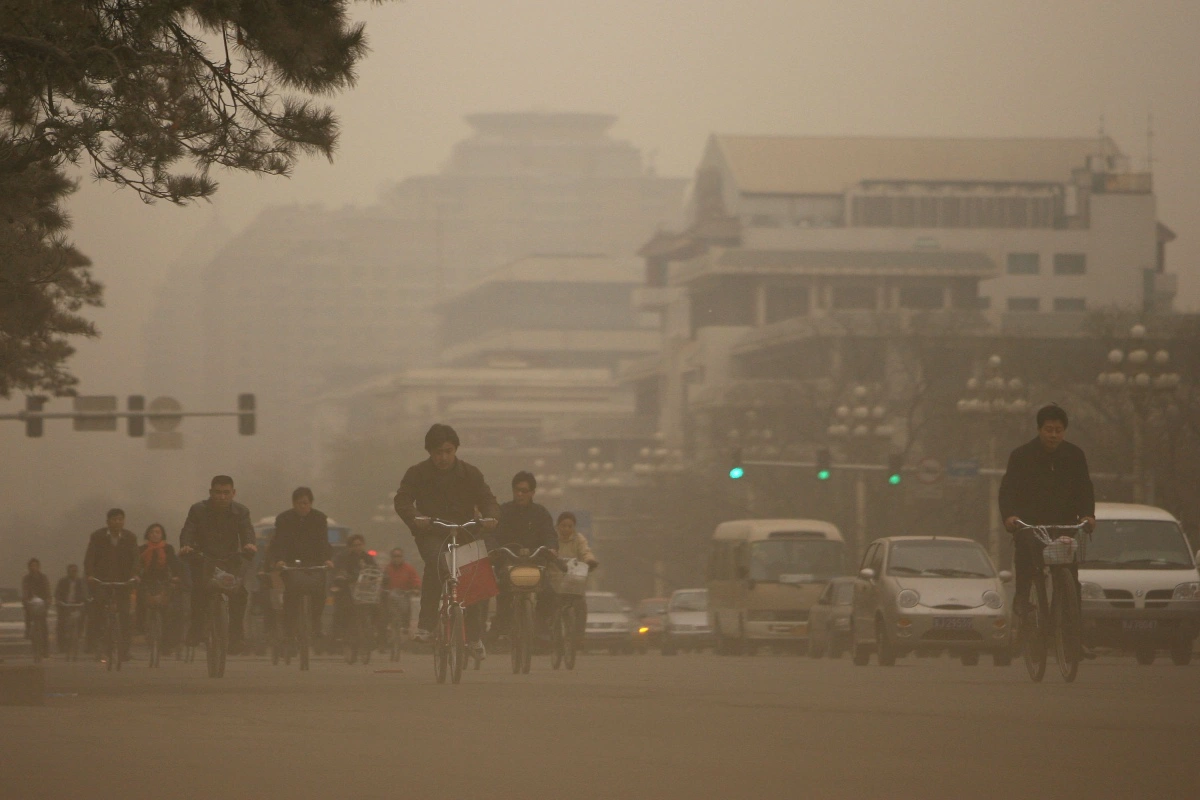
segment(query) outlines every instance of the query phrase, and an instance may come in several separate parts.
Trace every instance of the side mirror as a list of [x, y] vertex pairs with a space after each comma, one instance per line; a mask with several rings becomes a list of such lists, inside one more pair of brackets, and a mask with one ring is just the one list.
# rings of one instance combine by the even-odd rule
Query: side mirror
[[1007, 583], [1012, 582], [1014, 578], [1014, 574], [1010, 571], [1006, 570], [1001, 570], [998, 574], [999, 579], [1003, 583]]
[[1200, 565], [1200, 551], [1199, 549], [1196, 553], [1196, 563]]
[[876, 576], [875, 571], [869, 568], [862, 568], [859, 573], [859, 577], [860, 577], [866, 580], [874, 580]]

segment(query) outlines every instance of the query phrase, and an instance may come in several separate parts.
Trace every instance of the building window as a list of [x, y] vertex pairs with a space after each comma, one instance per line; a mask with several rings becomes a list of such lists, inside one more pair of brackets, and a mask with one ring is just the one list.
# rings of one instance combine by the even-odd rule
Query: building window
[[766, 324], [808, 315], [810, 302], [809, 291], [806, 286], [786, 285], [768, 285], [766, 288], [765, 319]]
[[1087, 309], [1085, 298], [1054, 298], [1054, 310], [1057, 312], [1085, 312]]
[[1085, 254], [1077, 253], [1060, 253], [1054, 255], [1054, 273], [1057, 275], [1084, 275], [1086, 272], [1086, 258]]
[[877, 294], [874, 286], [834, 286], [832, 292], [832, 310], [875, 310], [877, 306]]
[[1040, 309], [1040, 299], [1036, 297], [1009, 297], [1007, 303], [1008, 312], [1038, 312]]
[[944, 307], [944, 291], [941, 285], [927, 285], [917, 284], [901, 286], [899, 290], [899, 304], [902, 309], [921, 310], [929, 310], [940, 309]]
[[1038, 253], [1010, 253], [1007, 257], [1007, 273], [1011, 275], [1037, 275], [1040, 271], [1040, 258]]

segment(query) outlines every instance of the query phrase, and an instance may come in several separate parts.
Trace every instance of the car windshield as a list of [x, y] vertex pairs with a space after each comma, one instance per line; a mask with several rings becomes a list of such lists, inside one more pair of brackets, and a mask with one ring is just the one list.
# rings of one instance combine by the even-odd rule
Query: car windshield
[[639, 613], [643, 616], [649, 616], [661, 614], [666, 610], [667, 604], [667, 600], [647, 600], [639, 604]]
[[829, 578], [844, 574], [844, 543], [837, 541], [802, 539], [776, 539], [752, 543], [750, 550], [749, 579], [762, 582], [807, 583], [827, 581]]
[[833, 601], [835, 605], [850, 605], [853, 601], [853, 584], [849, 583], [840, 583], [835, 586], [834, 591]]
[[937, 578], [994, 578], [995, 572], [983, 549], [974, 542], [933, 541], [906, 541], [894, 543], [891, 548], [887, 571], [890, 576], [915, 576]]
[[1092, 569], [1181, 569], [1193, 567], [1194, 563], [1187, 541], [1176, 522], [1163, 520], [1099, 520], [1091, 538], [1085, 545], [1085, 560], [1080, 567]]
[[612, 595], [589, 595], [586, 599], [588, 611], [599, 613], [621, 613], [625, 611], [626, 605], [619, 597]]
[[675, 611], [707, 611], [707, 591], [693, 591], [691, 592], [681, 592], [673, 595], [670, 601], [670, 610]]
[[5, 606], [0, 608], [0, 622], [24, 622], [24, 608], [20, 606]]

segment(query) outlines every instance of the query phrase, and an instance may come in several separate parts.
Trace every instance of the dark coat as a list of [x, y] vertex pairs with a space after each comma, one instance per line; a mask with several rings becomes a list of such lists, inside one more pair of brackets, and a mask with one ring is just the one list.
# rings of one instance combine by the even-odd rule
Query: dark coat
[[282, 560], [289, 564], [299, 560], [302, 566], [311, 567], [319, 566], [332, 559], [332, 548], [328, 536], [328, 520], [326, 515], [318, 510], [313, 509], [303, 518], [292, 509], [288, 509], [277, 516], [275, 522], [275, 531], [268, 549], [267, 562], [270, 566]]
[[116, 545], [113, 544], [107, 528], [100, 528], [91, 534], [84, 561], [84, 576], [107, 582], [122, 582], [130, 580], [138, 574], [138, 542], [136, 536], [126, 529], [120, 532]]
[[498, 527], [488, 538], [498, 546], [502, 547], [514, 544], [531, 551], [543, 546], [553, 550], [558, 549], [558, 538], [551, 514], [544, 506], [533, 502], [527, 506], [520, 506], [513, 502], [507, 502], [500, 507]]
[[198, 549], [215, 559], [228, 556], [240, 551], [245, 545], [255, 544], [255, 535], [248, 508], [234, 501], [228, 509], [222, 510], [215, 507], [209, 499], [194, 504], [190, 509], [180, 534], [180, 545]]
[[182, 563], [171, 544], [166, 544], [164, 549], [165, 555], [165, 569], [162, 573], [157, 572], [152, 574], [147, 570], [142, 560], [142, 556], [148, 547], [143, 543], [139, 548], [139, 567], [140, 577], [144, 580], [163, 581], [175, 578], [182, 578], [183, 568]]
[[1084, 453], [1080, 448], [1068, 442], [1063, 442], [1051, 453], [1036, 438], [1012, 451], [1000, 487], [998, 500], [1002, 520], [1014, 516], [1031, 525], [1067, 525], [1075, 523], [1082, 517], [1095, 515], [1094, 491]]
[[[72, 579], [64, 575], [57, 583], [55, 590], [55, 599], [56, 603], [67, 603], [71, 587]], [[81, 576], [74, 579], [76, 586], [76, 596], [75, 601], [81, 603], [86, 601], [88, 597], [88, 593], [86, 579]]]
[[430, 458], [413, 466], [406, 471], [395, 497], [394, 506], [398, 514], [417, 536], [426, 533], [414, 529], [414, 519], [421, 515], [460, 524], [475, 518], [477, 514], [489, 518], [498, 518], [499, 504], [479, 469], [459, 459], [450, 470], [438, 470]]

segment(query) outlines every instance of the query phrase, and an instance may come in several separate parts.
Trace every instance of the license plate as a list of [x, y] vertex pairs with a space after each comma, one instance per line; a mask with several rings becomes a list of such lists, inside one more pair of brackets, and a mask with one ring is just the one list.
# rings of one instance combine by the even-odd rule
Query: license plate
[[933, 620], [933, 629], [956, 630], [972, 629], [973, 625], [973, 619], [969, 617], [935, 617]]
[[1149, 632], [1157, 629], [1157, 620], [1123, 620], [1122, 625], [1124, 631], [1129, 632]]

